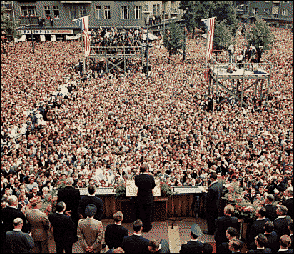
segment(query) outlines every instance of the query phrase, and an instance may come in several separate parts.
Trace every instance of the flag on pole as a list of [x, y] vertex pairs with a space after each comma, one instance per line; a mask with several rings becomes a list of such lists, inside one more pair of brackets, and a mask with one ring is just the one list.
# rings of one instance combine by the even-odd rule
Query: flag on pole
[[207, 60], [210, 60], [212, 55], [213, 43], [214, 27], [215, 21], [215, 17], [207, 19], [201, 19], [201, 21], [203, 21], [207, 27], [208, 31], [207, 36], [207, 52], [206, 54]]
[[90, 52], [90, 37], [88, 29], [88, 16], [85, 16], [78, 19], [77, 19], [72, 20], [77, 23], [81, 30], [84, 36], [84, 44], [85, 56], [89, 56]]

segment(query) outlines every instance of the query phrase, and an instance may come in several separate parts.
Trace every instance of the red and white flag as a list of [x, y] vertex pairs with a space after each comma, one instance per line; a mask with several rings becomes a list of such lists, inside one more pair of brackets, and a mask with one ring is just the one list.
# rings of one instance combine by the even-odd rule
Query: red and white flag
[[207, 60], [210, 60], [212, 55], [213, 43], [214, 28], [215, 22], [215, 17], [207, 19], [201, 19], [201, 21], [203, 21], [207, 27], [208, 28], [207, 41], [207, 52], [206, 54]]
[[72, 21], [77, 22], [77, 23], [80, 28], [81, 29], [84, 36], [84, 42], [85, 56], [89, 56], [90, 52], [90, 37], [88, 29], [88, 16], [85, 16], [78, 19], [75, 19]]

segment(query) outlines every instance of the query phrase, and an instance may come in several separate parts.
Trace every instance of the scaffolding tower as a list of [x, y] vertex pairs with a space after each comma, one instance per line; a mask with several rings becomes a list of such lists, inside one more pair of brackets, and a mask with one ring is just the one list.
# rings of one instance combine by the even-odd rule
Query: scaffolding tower
[[[208, 95], [213, 97], [214, 93], [214, 84], [216, 87], [216, 93], [218, 93], [218, 89], [222, 89], [228, 94], [233, 97], [240, 102], [241, 108], [243, 105], [248, 106], [248, 105], [244, 100], [244, 93], [249, 89], [254, 86], [254, 92], [253, 96], [257, 99], [257, 92], [259, 87], [259, 100], [261, 101], [265, 99], [265, 106], [268, 102], [268, 96], [271, 85], [270, 81], [271, 79], [271, 74], [272, 64], [267, 61], [260, 63], [219, 63], [215, 61], [211, 61], [215, 63], [208, 63]], [[244, 82], [246, 80], [253, 80], [249, 86], [245, 87]], [[265, 85], [267, 91], [263, 92]], [[239, 87], [241, 87], [241, 91], [239, 91]], [[267, 84], [264, 82], [267, 81]]]
[[[148, 27], [147, 29], [146, 43], [144, 43], [142, 34], [142, 39], [140, 45], [134, 46], [128, 46], [124, 45], [120, 46], [104, 46], [90, 45], [90, 55], [83, 58], [83, 73], [85, 74], [87, 71], [90, 59], [91, 59], [95, 62], [97, 61], [104, 62], [106, 67], [106, 73], [108, 73], [112, 70], [117, 69], [117, 70], [126, 74], [127, 64], [128, 59], [136, 59], [141, 62], [142, 72], [146, 67], [147, 71], [147, 77], [148, 75]], [[119, 65], [123, 63], [123, 70]], [[128, 28], [130, 27], [125, 27]]]

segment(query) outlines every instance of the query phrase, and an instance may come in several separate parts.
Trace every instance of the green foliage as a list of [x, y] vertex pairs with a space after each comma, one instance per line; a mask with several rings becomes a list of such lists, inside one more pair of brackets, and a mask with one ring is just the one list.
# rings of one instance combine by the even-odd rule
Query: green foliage
[[17, 28], [18, 24], [9, 18], [6, 14], [5, 7], [1, 7], [1, 27], [5, 32], [7, 37], [12, 36], [15, 38], [20, 38], [21, 36], [20, 32], [16, 30], [18, 29]]
[[262, 19], [256, 18], [256, 22], [255, 23], [251, 29], [246, 31], [246, 36], [249, 45], [253, 45], [257, 47], [262, 46], [264, 47], [264, 50], [268, 50], [274, 39], [274, 37], [271, 31], [269, 26]]
[[165, 46], [171, 55], [176, 53], [178, 50], [183, 48], [185, 42], [184, 29], [180, 24], [173, 22], [169, 24], [163, 38], [164, 47]]
[[214, 34], [214, 48], [220, 49], [227, 46], [231, 44], [237, 29], [237, 20], [234, 7], [232, 1], [180, 1], [180, 8], [184, 10], [185, 12], [182, 18], [186, 22], [188, 31], [193, 32], [195, 27], [206, 31], [206, 25], [200, 20], [209, 18], [216, 17], [216, 20]]

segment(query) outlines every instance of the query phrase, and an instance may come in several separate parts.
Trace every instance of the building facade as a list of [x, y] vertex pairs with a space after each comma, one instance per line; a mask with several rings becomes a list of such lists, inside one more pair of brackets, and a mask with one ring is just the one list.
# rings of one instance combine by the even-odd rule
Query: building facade
[[273, 26], [282, 27], [293, 27], [293, 1], [235, 1], [236, 9], [236, 13], [239, 18], [244, 21], [249, 20], [256, 16], [264, 20]]
[[14, 7], [13, 11], [16, 19], [19, 22], [21, 33], [25, 35], [30, 35], [33, 33], [34, 38], [40, 35], [45, 35], [47, 41], [50, 35], [56, 34], [58, 39], [64, 38], [65, 35], [77, 35], [80, 31], [77, 24], [72, 20], [85, 16], [89, 16], [89, 29], [94, 29], [100, 27], [150, 27], [150, 29], [159, 31], [162, 27], [163, 23], [172, 20], [181, 18], [182, 10], [178, 9], [180, 1], [29, 1], [25, 2], [21, 1], [14, 1]]

